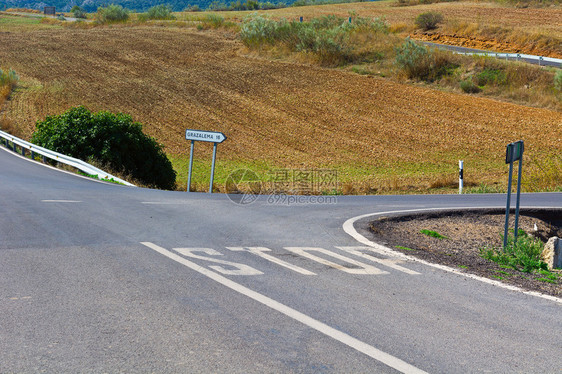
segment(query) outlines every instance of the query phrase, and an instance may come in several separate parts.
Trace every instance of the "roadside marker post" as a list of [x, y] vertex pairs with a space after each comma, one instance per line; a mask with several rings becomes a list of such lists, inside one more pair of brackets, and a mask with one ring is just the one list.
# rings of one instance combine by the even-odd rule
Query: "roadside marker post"
[[522, 157], [524, 149], [524, 144], [522, 140], [508, 144], [506, 148], [506, 164], [509, 164], [508, 188], [507, 193], [506, 215], [505, 219], [504, 238], [503, 243], [504, 249], [507, 245], [508, 229], [510, 208], [511, 190], [512, 184], [513, 164], [515, 161], [519, 161], [518, 173], [516, 205], [514, 231], [514, 244], [517, 240], [518, 230], [518, 224], [520, 201], [521, 178], [522, 174]]
[[459, 160], [459, 194], [462, 194], [463, 190], [463, 161], [461, 160]]
[[189, 166], [187, 188], [187, 192], [190, 192], [193, 160], [195, 141], [213, 142], [213, 152], [211, 174], [210, 182], [209, 193], [212, 193], [213, 182], [217, 148], [217, 144], [222, 142], [227, 139], [223, 133], [219, 132], [215, 132], [196, 130], [186, 129], [186, 139], [191, 141], [190, 157]]

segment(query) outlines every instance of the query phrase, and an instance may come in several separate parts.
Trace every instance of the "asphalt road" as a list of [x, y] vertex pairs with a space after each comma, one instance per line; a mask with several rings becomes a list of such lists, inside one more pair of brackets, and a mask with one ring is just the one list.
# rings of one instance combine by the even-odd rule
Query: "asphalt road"
[[[0, 373], [71, 372], [202, 372], [257, 373], [277, 372], [462, 373], [475, 372], [512, 373], [559, 373], [562, 366], [562, 302], [502, 288], [416, 262], [373, 251], [344, 231], [343, 224], [350, 218], [375, 212], [453, 207], [504, 206], [505, 195], [375, 196], [337, 197], [337, 203], [277, 204], [264, 197], [249, 205], [236, 205], [226, 195], [167, 192], [105, 184], [57, 171], [23, 159], [2, 149], [0, 155]], [[521, 206], [562, 207], [562, 193], [522, 195]], [[359, 231], [366, 219], [354, 223]]]

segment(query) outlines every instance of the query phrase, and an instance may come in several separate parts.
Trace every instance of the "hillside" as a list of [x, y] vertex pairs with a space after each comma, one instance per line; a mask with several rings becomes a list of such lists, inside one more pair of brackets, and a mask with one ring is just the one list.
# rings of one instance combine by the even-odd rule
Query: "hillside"
[[[162, 143], [180, 173], [180, 186], [186, 182], [189, 144], [184, 137], [185, 128], [222, 131], [229, 139], [219, 146], [216, 181], [222, 184], [229, 173], [239, 167], [248, 167], [264, 175], [277, 168], [337, 169], [341, 187], [347, 192], [426, 191], [429, 186], [455, 185], [458, 160], [464, 160], [466, 180], [476, 186], [486, 184], [481, 190], [494, 190], [506, 184], [505, 145], [518, 139], [525, 139], [527, 176], [536, 175], [536, 171], [550, 162], [561, 162], [558, 149], [562, 136], [562, 112], [533, 108], [470, 95], [438, 91], [422, 85], [412, 85], [372, 76], [361, 76], [344, 70], [323, 68], [303, 63], [271, 60], [248, 52], [231, 31], [198, 31], [194, 28], [133, 25], [77, 29], [38, 24], [33, 27], [0, 34], [0, 65], [15, 69], [21, 77], [20, 86], [0, 113], [0, 125], [29, 139], [37, 120], [82, 104], [93, 110], [108, 110], [128, 113], [145, 125], [145, 131]], [[206, 189], [211, 147], [197, 145], [195, 182], [202, 189]]]

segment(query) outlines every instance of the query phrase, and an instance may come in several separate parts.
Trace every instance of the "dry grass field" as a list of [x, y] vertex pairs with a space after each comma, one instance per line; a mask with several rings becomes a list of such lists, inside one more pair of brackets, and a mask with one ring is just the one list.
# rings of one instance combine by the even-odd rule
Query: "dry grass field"
[[[464, 159], [466, 179], [474, 184], [505, 185], [508, 173], [504, 162], [505, 144], [520, 139], [525, 140], [527, 164], [543, 165], [559, 155], [562, 138], [562, 114], [557, 111], [533, 108], [461, 94], [443, 92], [416, 85], [401, 84], [381, 78], [362, 76], [340, 70], [266, 59], [250, 55], [231, 32], [141, 25], [88, 28], [42, 28], [0, 32], [0, 66], [14, 69], [21, 77], [20, 84], [0, 113], [0, 126], [29, 139], [36, 121], [50, 114], [58, 114], [80, 103], [95, 111], [104, 110], [128, 113], [145, 125], [144, 130], [163, 144], [180, 172], [180, 184], [185, 183], [189, 144], [184, 137], [185, 128], [222, 131], [229, 139], [219, 146], [216, 181], [219, 185], [234, 168], [246, 165], [261, 174], [275, 168], [336, 168], [346, 192], [425, 191], [431, 186], [455, 184], [458, 160]], [[195, 182], [204, 189], [208, 171], [203, 170], [210, 162], [211, 147], [198, 144]], [[413, 11], [413, 7], [403, 8], [386, 7], [387, 18], [392, 21], [393, 11]], [[369, 15], [360, 4], [349, 4], [362, 15]], [[304, 8], [281, 10], [303, 12]]]

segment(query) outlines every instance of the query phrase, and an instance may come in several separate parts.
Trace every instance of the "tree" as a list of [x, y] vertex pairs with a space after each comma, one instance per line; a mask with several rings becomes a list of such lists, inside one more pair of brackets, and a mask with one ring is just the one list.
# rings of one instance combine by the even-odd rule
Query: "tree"
[[67, 111], [61, 115], [49, 116], [43, 121], [38, 121], [32, 139], [33, 143], [58, 152], [87, 161], [95, 161], [115, 171], [128, 175], [144, 184], [163, 189], [174, 189], [176, 175], [171, 163], [163, 151], [163, 147], [152, 138], [143, 133], [141, 124], [132, 120], [131, 116], [120, 113], [114, 114], [107, 111], [92, 113], [83, 106], [78, 106]]
[[443, 22], [443, 15], [439, 13], [435, 12], [426, 12], [418, 15], [415, 20], [415, 24], [420, 28], [426, 31], [435, 29], [439, 23]]

